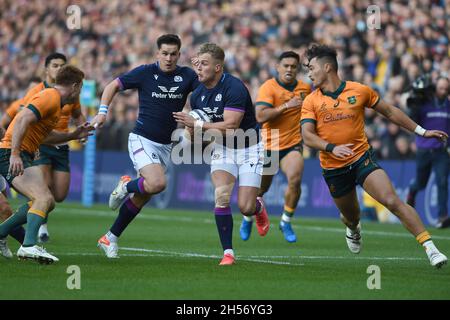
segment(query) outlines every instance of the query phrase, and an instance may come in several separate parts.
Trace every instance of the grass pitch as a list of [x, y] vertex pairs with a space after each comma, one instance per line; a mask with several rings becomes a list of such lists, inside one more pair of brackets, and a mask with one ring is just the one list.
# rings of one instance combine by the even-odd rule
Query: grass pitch
[[[160, 299], [164, 300], [199, 299], [203, 300], [220, 299], [268, 299], [273, 300], [328, 299], [450, 299], [450, 265], [438, 270], [431, 267], [422, 247], [399, 225], [383, 225], [376, 223], [363, 223], [363, 251], [357, 256], [348, 251], [344, 237], [344, 226], [337, 220], [303, 218], [298, 215], [293, 223], [299, 242], [292, 244], [287, 243], [278, 229], [279, 216], [271, 216], [272, 227], [267, 236], [263, 238], [257, 234], [255, 226], [250, 241], [244, 242], [239, 237], [240, 215], [234, 214], [234, 247], [237, 258], [237, 265], [222, 267], [218, 266], [222, 253], [213, 214], [208, 212], [144, 209], [123, 234], [120, 241], [120, 259], [108, 260], [96, 246], [97, 239], [108, 230], [116, 215], [105, 206], [97, 205], [88, 209], [76, 204], [59, 204], [50, 218], [49, 229], [52, 241], [45, 248], [59, 257], [60, 262], [52, 265], [40, 265], [36, 262], [0, 259], [0, 300], [9, 299]], [[434, 241], [443, 253], [450, 257], [450, 230], [438, 230], [430, 228]], [[80, 268], [81, 289], [69, 290], [67, 284], [69, 276], [68, 267], [74, 265]], [[381, 289], [368, 290], [368, 279], [372, 274], [367, 271], [372, 264], [380, 268]], [[17, 251], [18, 245], [11, 237], [8, 244], [13, 252]]]

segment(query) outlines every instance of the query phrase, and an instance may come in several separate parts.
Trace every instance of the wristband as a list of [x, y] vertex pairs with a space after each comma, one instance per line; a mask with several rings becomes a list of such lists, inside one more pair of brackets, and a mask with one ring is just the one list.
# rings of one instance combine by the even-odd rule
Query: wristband
[[328, 152], [332, 152], [336, 146], [335, 144], [328, 143], [326, 146], [325, 151]]
[[104, 104], [100, 105], [98, 112], [98, 114], [106, 115], [108, 111], [109, 106], [107, 105], [102, 105]]
[[418, 124], [414, 131], [417, 135], [424, 136], [426, 131], [427, 130], [423, 128], [419, 125]]
[[195, 129], [199, 130], [198, 129], [202, 130], [204, 123], [204, 121], [200, 120], [196, 120], [194, 123], [194, 129]]

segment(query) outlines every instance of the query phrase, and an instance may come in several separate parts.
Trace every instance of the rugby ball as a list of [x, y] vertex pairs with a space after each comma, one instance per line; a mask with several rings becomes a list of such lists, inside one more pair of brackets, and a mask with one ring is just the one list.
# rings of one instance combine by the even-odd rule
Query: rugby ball
[[[205, 122], [212, 122], [210, 117], [204, 111], [200, 109], [192, 109], [188, 114], [194, 118], [196, 120], [201, 120]], [[194, 129], [192, 128], [185, 128], [184, 135], [185, 140], [191, 142], [193, 137], [191, 136], [196, 133], [194, 133]]]
[[209, 115], [202, 110], [200, 109], [194, 109], [190, 111], [189, 114], [191, 116], [196, 120], [201, 120], [205, 122], [211, 122], [211, 119]]

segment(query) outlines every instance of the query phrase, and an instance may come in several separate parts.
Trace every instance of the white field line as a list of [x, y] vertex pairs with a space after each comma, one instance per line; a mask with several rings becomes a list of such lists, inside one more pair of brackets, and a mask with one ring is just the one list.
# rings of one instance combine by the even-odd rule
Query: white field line
[[[142, 252], [140, 253], [120, 253], [119, 256], [124, 257], [170, 257], [193, 258], [204, 258], [211, 259], [220, 260], [221, 256], [215, 255], [208, 255], [196, 253], [187, 253], [167, 251], [146, 249], [142, 248], [131, 248], [123, 247], [119, 249], [123, 251]], [[238, 256], [237, 259], [238, 261], [242, 261], [262, 263], [278, 265], [282, 265], [303, 266], [303, 263], [296, 263], [270, 260], [266, 259], [259, 259], [242, 257]], [[70, 252], [66, 253], [53, 253], [61, 256], [105, 256], [101, 253], [79, 253]]]
[[[151, 214], [139, 214], [136, 218], [142, 219], [164, 221], [168, 221], [202, 223], [214, 224], [214, 219], [202, 218], [195, 219], [188, 217], [175, 217], [167, 215], [168, 216]], [[95, 216], [116, 217], [118, 213], [117, 212], [101, 210], [83, 209], [82, 210], [71, 208], [56, 208], [55, 211], [65, 213], [89, 216]], [[372, 235], [377, 236], [400, 237], [408, 238], [412, 237], [408, 232], [396, 232], [374, 231], [364, 230], [363, 228], [362, 234]], [[331, 232], [344, 234], [345, 229], [343, 228], [319, 227], [311, 226], [301, 226], [293, 225], [293, 229], [299, 229], [324, 232]], [[450, 240], [449, 236], [432, 235], [432, 239], [445, 240]]]
[[[303, 266], [303, 263], [296, 263], [284, 261], [275, 261], [270, 259], [295, 259], [300, 260], [304, 259], [311, 260], [366, 260], [370, 261], [377, 260], [384, 261], [382, 260], [391, 261], [418, 261], [427, 260], [424, 258], [400, 257], [360, 257], [338, 256], [261, 256], [238, 256], [235, 258], [239, 261], [244, 261], [262, 263], [280, 265], [284, 265]], [[187, 252], [180, 252], [152, 249], [125, 247], [120, 247], [120, 251], [129, 251], [134, 253], [120, 253], [120, 256], [125, 257], [170, 257], [193, 258], [202, 258], [219, 260], [222, 256]], [[67, 253], [55, 253], [56, 255], [71, 256], [103, 256], [105, 254], [88, 252], [80, 253], [69, 252]]]

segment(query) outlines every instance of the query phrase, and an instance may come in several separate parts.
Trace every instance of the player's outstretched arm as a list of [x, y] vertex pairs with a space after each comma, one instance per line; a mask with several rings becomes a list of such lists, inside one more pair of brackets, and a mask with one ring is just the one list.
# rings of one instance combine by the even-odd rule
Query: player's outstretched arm
[[93, 134], [92, 130], [95, 130], [94, 126], [88, 122], [86, 122], [81, 125], [77, 126], [76, 130], [69, 132], [61, 132], [53, 130], [45, 139], [43, 143], [51, 144], [55, 144], [67, 142], [72, 140], [81, 139], [85, 138]]
[[396, 124], [408, 130], [409, 131], [428, 138], [437, 138], [444, 141], [448, 138], [448, 134], [442, 131], [438, 130], [431, 130], [425, 129], [420, 126], [409, 117], [400, 109], [388, 104], [381, 99], [374, 108], [375, 110], [383, 115], [391, 121]]
[[351, 148], [354, 145], [352, 144], [335, 145], [324, 140], [317, 135], [314, 123], [310, 122], [306, 122], [302, 124], [302, 134], [304, 143], [309, 147], [320, 150], [324, 152], [330, 152], [339, 158], [345, 158], [353, 155], [353, 152]]
[[100, 127], [103, 125], [106, 120], [106, 116], [108, 111], [109, 106], [116, 93], [120, 90], [120, 85], [117, 79], [111, 81], [105, 88], [102, 94], [100, 106], [99, 111], [96, 117], [93, 119], [92, 124], [95, 128]]

